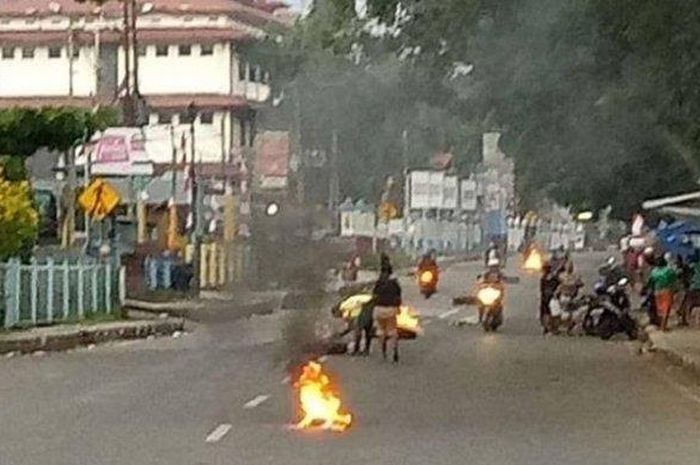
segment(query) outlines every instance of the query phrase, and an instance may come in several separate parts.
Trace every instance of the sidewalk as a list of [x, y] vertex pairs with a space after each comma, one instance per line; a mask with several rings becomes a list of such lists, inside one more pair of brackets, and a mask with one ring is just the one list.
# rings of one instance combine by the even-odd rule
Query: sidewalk
[[681, 328], [677, 327], [666, 333], [655, 329], [647, 330], [648, 337], [651, 344], [651, 350], [659, 353], [663, 355], [671, 362], [681, 366], [696, 375], [700, 375], [700, 331], [697, 327]]
[[184, 329], [184, 323], [183, 319], [165, 318], [158, 319], [138, 320], [130, 320], [101, 323], [50, 326], [0, 333], [0, 354], [13, 353], [30, 353], [40, 351], [59, 351], [92, 344], [100, 344], [116, 340], [144, 338], [151, 336], [158, 336], [169, 335]]

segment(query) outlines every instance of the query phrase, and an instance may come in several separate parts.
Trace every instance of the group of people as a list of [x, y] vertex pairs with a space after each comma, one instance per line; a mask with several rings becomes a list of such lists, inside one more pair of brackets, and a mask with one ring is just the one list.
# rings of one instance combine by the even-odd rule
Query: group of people
[[[362, 302], [362, 308], [356, 318], [352, 319], [347, 329], [338, 336], [342, 336], [354, 330], [355, 340], [353, 355], [369, 355], [375, 325], [378, 330], [381, 342], [383, 358], [387, 359], [391, 348], [394, 364], [399, 362], [398, 330], [398, 317], [402, 303], [402, 289], [393, 274], [393, 268], [389, 258], [386, 254], [381, 254], [379, 276], [374, 286], [371, 297], [368, 301]], [[365, 341], [364, 348], [360, 351], [360, 346], [363, 336]], [[334, 313], [338, 314], [338, 308], [334, 308]]]
[[559, 315], [553, 315], [551, 302], [556, 301], [558, 305], [565, 305], [575, 299], [583, 285], [581, 278], [575, 271], [573, 260], [567, 251], [561, 246], [552, 256], [549, 260], [544, 262], [542, 266], [542, 275], [540, 281], [540, 310], [539, 315], [544, 334], [557, 331], [553, 324], [554, 320]]
[[648, 264], [646, 273], [640, 276], [642, 287], [642, 294], [649, 297], [649, 309], [650, 323], [660, 327], [663, 331], [667, 331], [670, 317], [673, 310], [676, 306], [680, 326], [687, 326], [693, 309], [700, 305], [700, 255], [697, 251], [687, 263], [681, 256], [675, 257], [669, 254], [659, 255], [649, 248], [644, 253], [644, 259]]

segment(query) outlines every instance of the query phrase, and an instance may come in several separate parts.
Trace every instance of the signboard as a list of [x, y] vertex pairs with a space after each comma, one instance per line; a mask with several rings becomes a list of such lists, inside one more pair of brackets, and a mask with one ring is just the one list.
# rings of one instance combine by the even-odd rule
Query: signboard
[[458, 184], [459, 182], [457, 176], [444, 176], [442, 184], [442, 203], [441, 208], [454, 210], [457, 209], [459, 201], [459, 193]]
[[79, 204], [87, 214], [97, 220], [102, 220], [108, 215], [119, 205], [120, 199], [119, 193], [108, 183], [102, 179], [97, 179], [90, 184], [80, 196], [78, 200]]
[[500, 210], [501, 201], [501, 190], [499, 185], [495, 184], [492, 184], [487, 186], [485, 190], [485, 201], [484, 205], [486, 211], [496, 211]]
[[477, 185], [476, 181], [472, 180], [461, 180], [461, 206], [462, 210], [469, 211], [476, 211], [477, 207]]
[[103, 134], [92, 142], [91, 172], [96, 175], [115, 176], [150, 176], [153, 172], [153, 167], [146, 150], [144, 136], [138, 128], [108, 128]]
[[409, 207], [412, 209], [423, 209], [442, 208], [443, 187], [444, 173], [436, 171], [414, 171], [410, 173], [410, 200]]

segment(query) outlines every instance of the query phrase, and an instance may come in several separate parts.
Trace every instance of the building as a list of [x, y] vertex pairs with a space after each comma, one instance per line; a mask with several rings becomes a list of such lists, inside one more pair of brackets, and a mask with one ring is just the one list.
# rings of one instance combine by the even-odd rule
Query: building
[[240, 56], [240, 47], [246, 43], [284, 32], [290, 23], [283, 4], [257, 0], [168, 0], [134, 1], [135, 41], [126, 41], [123, 2], [109, 1], [100, 7], [90, 2], [80, 3], [73, 0], [13, 0], [0, 3], [0, 108], [58, 106], [76, 106], [88, 108], [115, 103], [127, 93], [140, 94], [145, 101], [146, 139], [151, 146], [161, 144], [165, 150], [154, 150], [156, 166], [170, 163], [172, 125], [178, 143], [190, 134], [188, 108], [193, 104], [197, 114], [194, 123], [197, 140], [196, 157], [204, 166], [216, 164], [215, 173], [225, 171], [254, 146], [256, 110], [270, 98], [270, 73], [253, 63], [247, 63]]

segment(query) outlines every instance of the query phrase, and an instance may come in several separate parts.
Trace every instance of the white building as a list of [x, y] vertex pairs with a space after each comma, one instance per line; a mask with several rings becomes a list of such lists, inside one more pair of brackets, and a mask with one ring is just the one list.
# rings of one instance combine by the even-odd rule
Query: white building
[[[283, 31], [290, 25], [281, 4], [257, 0], [152, 0], [137, 2], [136, 53], [129, 47], [133, 72], [129, 73], [130, 89], [139, 91], [148, 106], [147, 144], [171, 146], [172, 124], [177, 145], [184, 136], [189, 147], [189, 126], [186, 116], [187, 107], [194, 103], [198, 114], [195, 125], [197, 159], [205, 165], [217, 165], [215, 171], [244, 155], [245, 148], [254, 144], [256, 106], [270, 99], [269, 73], [254, 64], [244, 62], [238, 54], [241, 44]], [[91, 108], [97, 105], [115, 104], [124, 91], [127, 81], [122, 2], [110, 1], [101, 7], [72, 0], [13, 0], [0, 2], [0, 108], [72, 105]], [[170, 151], [157, 150], [155, 165], [171, 163], [162, 154]], [[137, 75], [138, 85], [133, 85]]]

